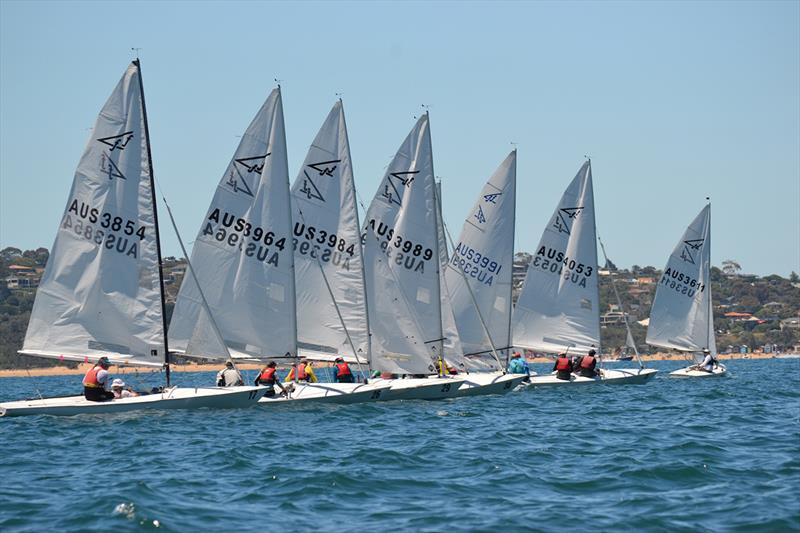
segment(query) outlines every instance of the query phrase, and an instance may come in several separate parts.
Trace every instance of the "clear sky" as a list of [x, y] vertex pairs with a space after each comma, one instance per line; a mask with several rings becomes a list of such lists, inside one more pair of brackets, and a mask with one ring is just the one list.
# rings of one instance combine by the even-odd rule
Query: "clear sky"
[[[800, 269], [800, 2], [384, 2], [22, 2], [2, 0], [0, 4], [0, 247], [50, 247], [68, 195], [74, 171], [98, 112], [132, 57], [131, 47], [140, 47], [156, 177], [172, 205], [183, 237], [192, 241], [241, 134], [278, 79], [282, 80], [291, 180], [338, 93], [343, 93], [357, 186], [365, 203], [369, 203], [386, 166], [424, 104], [430, 106], [436, 174], [443, 178], [444, 217], [455, 237], [484, 182], [516, 142], [518, 147], [517, 250], [533, 251], [566, 185], [589, 153], [593, 164], [598, 230], [617, 266], [652, 265], [661, 268], [684, 229], [712, 196], [712, 262], [737, 259], [746, 273], [787, 275]], [[179, 255], [177, 242], [169, 228], [162, 227], [165, 255]]]

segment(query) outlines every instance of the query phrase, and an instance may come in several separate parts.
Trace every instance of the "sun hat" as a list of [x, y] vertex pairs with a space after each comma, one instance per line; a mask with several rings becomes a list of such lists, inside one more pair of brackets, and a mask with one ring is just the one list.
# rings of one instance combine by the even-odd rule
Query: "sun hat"
[[112, 385], [112, 388], [120, 387], [121, 388], [125, 386], [125, 384], [123, 380], [119, 378], [115, 378], [112, 382], [111, 387]]

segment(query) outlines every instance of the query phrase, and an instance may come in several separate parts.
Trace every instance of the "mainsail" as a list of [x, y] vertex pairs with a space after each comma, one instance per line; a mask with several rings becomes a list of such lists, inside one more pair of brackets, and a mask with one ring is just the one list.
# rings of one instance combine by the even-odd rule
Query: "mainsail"
[[600, 340], [599, 321], [599, 297], [597, 277], [597, 255], [594, 204], [590, 161], [586, 161], [564, 193], [544, 232], [527, 271], [526, 279], [514, 312], [513, 323], [514, 345], [542, 352], [556, 353], [568, 350], [586, 353], [592, 346], [599, 351]]
[[[313, 142], [292, 188], [292, 206], [293, 210], [297, 298], [298, 343], [301, 354], [309, 357], [332, 358], [339, 354], [349, 360], [367, 361], [369, 351], [361, 242], [352, 165], [342, 102], [337, 100]], [[348, 333], [355, 348], [355, 353], [348, 340]]]
[[[226, 345], [234, 357], [253, 358], [273, 358], [296, 354], [295, 294], [290, 202], [285, 133], [280, 88], [275, 88], [247, 129], [218, 186], [194, 244], [191, 260], [212, 314]], [[169, 331], [170, 347], [185, 351], [202, 312], [202, 302], [195, 283], [182, 283]]]
[[442, 328], [439, 277], [439, 249], [436, 228], [435, 187], [428, 114], [424, 114], [419, 119], [391, 161], [367, 212], [363, 235], [366, 289], [372, 342], [372, 367], [380, 371], [414, 374], [427, 374], [435, 371], [435, 363], [442, 355]]
[[716, 348], [713, 324], [710, 270], [710, 204], [707, 204], [684, 232], [670, 256], [657, 288], [651, 311], [646, 340], [648, 344], [666, 348], [688, 351], [700, 351], [707, 348], [716, 355]]
[[21, 354], [81, 361], [107, 356], [114, 363], [160, 366], [165, 362], [164, 330], [155, 209], [141, 78], [138, 61], [134, 61], [128, 68], [99, 114], [87, 146], [76, 170], [69, 198], [37, 294]]
[[[516, 151], [512, 151], [492, 175], [482, 190], [463, 225], [462, 230], [447, 267], [445, 276], [462, 346], [472, 367], [483, 368], [496, 366], [492, 349], [492, 343], [501, 358], [506, 359], [510, 347], [511, 293], [514, 234], [516, 180]], [[491, 337], [491, 343], [481, 323], [482, 316]]]

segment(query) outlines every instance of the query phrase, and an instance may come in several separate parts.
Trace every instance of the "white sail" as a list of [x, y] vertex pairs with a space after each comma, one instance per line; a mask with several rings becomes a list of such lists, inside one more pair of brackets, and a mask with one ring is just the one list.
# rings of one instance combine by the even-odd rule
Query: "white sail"
[[[336, 101], [313, 142], [292, 188], [297, 299], [298, 343], [301, 354], [308, 357], [317, 358], [326, 353], [331, 360], [337, 354], [351, 360], [367, 361], [368, 345], [366, 306], [364, 290], [362, 252], [353, 173], [342, 101]], [[348, 332], [355, 349], [355, 353], [347, 338]], [[336, 304], [342, 316], [340, 320]]]
[[[247, 129], [220, 182], [194, 243], [191, 260], [212, 314], [226, 345], [234, 357], [263, 358], [283, 357], [286, 353], [295, 354], [296, 334], [291, 218], [285, 133], [280, 88], [274, 89]], [[203, 305], [194, 283], [183, 283], [180, 290], [169, 331], [170, 346], [178, 350], [186, 350], [189, 339], [197, 324]]]
[[716, 354], [716, 349], [711, 308], [710, 252], [710, 205], [708, 203], [688, 227], [672, 252], [660, 280], [652, 306], [646, 340], [648, 344], [666, 348], [688, 351], [700, 351], [706, 348]]
[[441, 310], [442, 316], [443, 348], [444, 357], [449, 366], [454, 366], [461, 371], [467, 370], [467, 366], [452, 306], [450, 293], [446, 279], [444, 266], [448, 264], [449, 257], [442, 214], [441, 182], [436, 182], [437, 232], [439, 251], [439, 264]]
[[421, 116], [391, 161], [367, 212], [363, 234], [365, 274], [370, 327], [372, 335], [372, 367], [377, 370], [396, 373], [425, 374], [435, 371], [435, 363], [442, 354], [442, 334], [438, 263], [439, 259], [434, 191], [434, 178], [428, 115]]
[[[492, 343], [504, 361], [511, 344], [510, 334], [512, 269], [514, 248], [514, 229], [516, 182], [516, 151], [512, 151], [497, 169], [485, 185], [464, 223], [458, 240], [446, 269], [446, 277], [460, 338], [468, 361], [476, 368], [497, 367], [492, 350]], [[480, 321], [482, 316], [491, 337], [491, 343]]]
[[593, 347], [599, 351], [600, 342], [599, 325], [599, 297], [597, 277], [597, 249], [591, 167], [588, 160], [581, 168], [566, 190], [544, 232], [527, 271], [526, 279], [514, 312], [513, 323], [514, 345], [542, 352], [554, 353], [566, 351], [584, 353]]
[[138, 62], [130, 65], [99, 114], [87, 146], [77, 168], [67, 204], [38, 290], [21, 353], [67, 360], [94, 360], [105, 355], [114, 363], [160, 366], [164, 363], [164, 336], [155, 216], [140, 76]]

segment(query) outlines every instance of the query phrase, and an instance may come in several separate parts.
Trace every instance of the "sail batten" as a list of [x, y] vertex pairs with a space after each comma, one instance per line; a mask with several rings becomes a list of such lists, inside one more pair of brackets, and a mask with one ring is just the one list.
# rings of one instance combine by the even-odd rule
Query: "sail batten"
[[591, 166], [588, 160], [581, 168], [564, 193], [541, 238], [528, 269], [525, 281], [514, 312], [514, 345], [545, 353], [558, 353], [567, 350], [585, 353], [592, 348], [600, 350], [599, 293], [597, 278], [597, 250]]
[[165, 361], [163, 313], [156, 220], [142, 87], [138, 62], [132, 62], [100, 112], [75, 174], [69, 198], [36, 297], [23, 347], [20, 353], [64, 360], [93, 361], [105, 355], [114, 363], [161, 367]]

